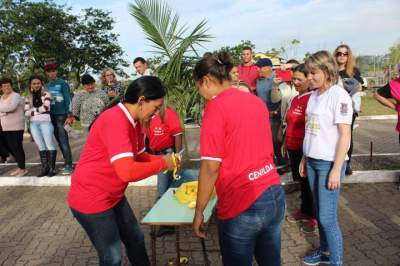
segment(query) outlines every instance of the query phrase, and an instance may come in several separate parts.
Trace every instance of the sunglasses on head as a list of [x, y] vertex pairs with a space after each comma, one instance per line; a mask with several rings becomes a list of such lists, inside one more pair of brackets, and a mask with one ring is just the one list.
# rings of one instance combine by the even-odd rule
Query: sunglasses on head
[[345, 53], [341, 52], [337, 52], [336, 55], [337, 57], [342, 56], [348, 56], [348, 54], [346, 51]]

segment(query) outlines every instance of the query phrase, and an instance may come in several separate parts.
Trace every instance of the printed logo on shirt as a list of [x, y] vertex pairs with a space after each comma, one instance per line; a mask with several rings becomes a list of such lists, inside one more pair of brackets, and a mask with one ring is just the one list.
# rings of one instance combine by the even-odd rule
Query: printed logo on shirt
[[162, 127], [155, 127], [154, 130], [154, 136], [160, 136], [164, 135], [164, 131]]
[[261, 177], [262, 177], [266, 175], [272, 170], [274, 169], [274, 166], [271, 164], [269, 164], [265, 166], [264, 167], [249, 174], [248, 177], [250, 181], [254, 181]]
[[319, 120], [319, 116], [317, 115], [311, 115], [308, 120], [308, 116], [307, 118], [307, 123], [306, 121], [305, 131], [310, 134], [314, 135], [318, 135], [320, 128]]
[[303, 115], [303, 107], [301, 106], [296, 106], [293, 112], [294, 114], [302, 116], [300, 115]]
[[342, 115], [346, 115], [348, 112], [348, 104], [346, 103], [341, 103], [340, 112]]

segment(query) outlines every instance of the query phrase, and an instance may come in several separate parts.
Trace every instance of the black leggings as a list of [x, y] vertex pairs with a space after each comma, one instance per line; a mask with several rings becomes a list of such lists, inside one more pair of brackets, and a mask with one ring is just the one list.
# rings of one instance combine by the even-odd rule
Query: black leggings
[[301, 186], [301, 206], [300, 208], [302, 213], [312, 218], [315, 218], [315, 212], [313, 202], [313, 198], [309, 182], [307, 177], [301, 177], [299, 171], [299, 167], [303, 154], [302, 149], [298, 150], [288, 150], [291, 168], [294, 181], [299, 181]]
[[4, 132], [0, 130], [0, 155], [1, 159], [6, 160], [9, 155], [9, 150], [7, 145], [7, 141], [5, 139]]
[[3, 134], [5, 138], [7, 145], [8, 148], [11, 154], [14, 156], [18, 166], [21, 169], [25, 169], [25, 153], [23, 147], [23, 136], [24, 130], [19, 130], [21, 131], [3, 131]]
[[347, 155], [348, 153], [349, 161], [348, 159], [348, 163], [349, 165], [351, 160], [353, 149], [353, 132], [355, 120], [358, 115], [358, 114], [354, 112], [352, 117], [351, 132], [351, 136], [350, 145]]

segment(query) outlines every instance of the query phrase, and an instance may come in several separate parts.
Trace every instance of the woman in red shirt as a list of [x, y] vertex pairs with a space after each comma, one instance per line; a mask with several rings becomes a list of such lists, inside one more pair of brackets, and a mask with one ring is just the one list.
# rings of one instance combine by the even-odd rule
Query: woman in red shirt
[[124, 194], [128, 183], [144, 179], [163, 170], [173, 168], [171, 154], [160, 156], [155, 156], [144, 152], [144, 137], [140, 121], [150, 119], [159, 109], [162, 105], [165, 92], [160, 80], [156, 77], [147, 76], [138, 79], [130, 84], [121, 103], [102, 112], [92, 125], [86, 142], [75, 170], [72, 175], [71, 184], [68, 196], [68, 202], [74, 216], [81, 225], [88, 235], [98, 254], [100, 265], [121, 265], [121, 240], [126, 248], [126, 253], [132, 265], [150, 265], [144, 242], [144, 237], [136, 218]]
[[[182, 151], [182, 138], [183, 134], [180, 120], [178, 114], [170, 107], [166, 107], [163, 105], [158, 113], [152, 117], [150, 121], [144, 125], [144, 132], [148, 140], [151, 153], [155, 155], [164, 155], [169, 153]], [[158, 173], [157, 186], [159, 197], [163, 195], [172, 183], [172, 172], [168, 171], [167, 173], [162, 172]]]
[[203, 212], [212, 193], [215, 185], [218, 197], [217, 210], [219, 239], [223, 263], [228, 266], [232, 265], [251, 266], [254, 255], [259, 265], [281, 265], [280, 255], [281, 245], [281, 227], [285, 210], [285, 198], [280, 179], [275, 166], [271, 130], [268, 111], [263, 101], [253, 94], [243, 92], [231, 87], [229, 75], [232, 65], [226, 52], [203, 58], [195, 65], [193, 77], [200, 94], [208, 101], [205, 110], [201, 130], [200, 145], [201, 165], [200, 169], [196, 211], [193, 223], [193, 229], [196, 236], [204, 238]]
[[307, 78], [309, 73], [304, 64], [301, 64], [294, 68], [292, 80], [296, 90], [300, 93], [293, 98], [285, 117], [287, 128], [285, 134], [285, 139], [281, 148], [281, 152], [283, 157], [288, 151], [293, 179], [300, 182], [301, 188], [301, 208], [293, 214], [287, 217], [288, 222], [307, 222], [301, 227], [301, 231], [305, 233], [314, 233], [317, 229], [317, 222], [315, 218], [312, 195], [308, 179], [300, 177], [299, 171], [299, 167], [303, 154], [302, 148], [305, 131], [305, 113], [311, 93], [309, 90], [309, 82]]

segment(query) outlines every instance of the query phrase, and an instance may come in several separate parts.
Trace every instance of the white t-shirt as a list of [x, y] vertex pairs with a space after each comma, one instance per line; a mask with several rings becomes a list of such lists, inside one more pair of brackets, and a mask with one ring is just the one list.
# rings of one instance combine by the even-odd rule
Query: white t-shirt
[[[334, 85], [321, 95], [317, 95], [318, 91], [316, 90], [312, 92], [306, 111], [306, 116], [305, 137], [303, 143], [303, 152], [305, 156], [328, 161], [334, 161], [336, 153], [337, 145], [339, 138], [339, 132], [337, 124], [347, 124], [351, 125], [353, 109], [352, 108], [352, 101], [348, 93], [341, 87], [337, 85]], [[347, 154], [345, 159], [348, 160]]]
[[152, 69], [148, 68], [144, 71], [143, 75], [136, 72], [135, 77], [135, 79], [137, 79], [143, 76], [156, 76], [153, 71]]

